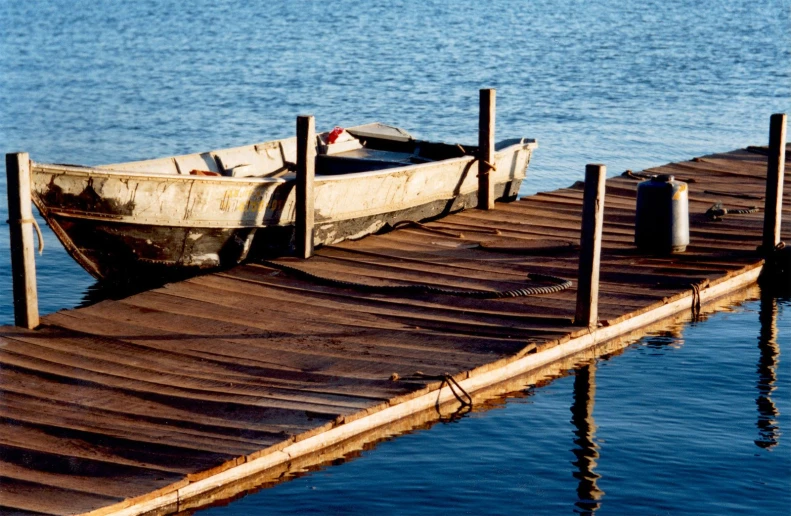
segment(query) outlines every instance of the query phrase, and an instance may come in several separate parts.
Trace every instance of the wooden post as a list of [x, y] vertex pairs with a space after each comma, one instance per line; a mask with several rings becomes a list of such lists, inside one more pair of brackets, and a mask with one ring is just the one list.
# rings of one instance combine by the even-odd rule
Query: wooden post
[[478, 168], [478, 209], [489, 210], [493, 209], [495, 204], [494, 193], [494, 185], [489, 176], [494, 164], [495, 134], [496, 89], [480, 89], [479, 123], [479, 145]]
[[298, 257], [305, 259], [312, 257], [314, 249], [314, 187], [316, 146], [315, 121], [313, 116], [299, 115], [297, 119], [297, 152], [295, 233], [296, 243], [296, 253]]
[[605, 192], [605, 186], [606, 166], [599, 164], [588, 164], [586, 167], [582, 217], [577, 300], [574, 324], [583, 326], [596, 327], [598, 320], [598, 299], [600, 260]]
[[786, 114], [772, 114], [770, 120], [769, 151], [768, 158], [765, 203], [765, 212], [763, 232], [762, 249], [765, 255], [769, 256], [780, 242], [781, 219], [786, 142]]
[[31, 202], [31, 183], [29, 154], [25, 153], [6, 154], [8, 210], [14, 307], [14, 319], [17, 326], [33, 329], [39, 324], [33, 232], [33, 218]]

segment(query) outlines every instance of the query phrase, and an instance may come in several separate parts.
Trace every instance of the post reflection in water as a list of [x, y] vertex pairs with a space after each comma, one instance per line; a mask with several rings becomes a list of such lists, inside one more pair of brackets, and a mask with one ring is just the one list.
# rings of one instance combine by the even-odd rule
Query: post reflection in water
[[573, 463], [578, 469], [572, 473], [578, 481], [577, 493], [579, 499], [575, 504], [575, 512], [583, 514], [593, 514], [600, 506], [599, 501], [605, 493], [597, 487], [597, 480], [601, 477], [594, 470], [599, 455], [598, 447], [594, 441], [594, 437], [596, 429], [593, 414], [595, 391], [595, 376], [596, 366], [594, 362], [577, 369], [574, 381], [573, 392], [574, 398], [571, 408], [572, 415], [571, 421], [575, 428], [575, 437], [574, 442], [576, 446], [572, 451], [577, 458]]
[[762, 293], [759, 312], [760, 330], [759, 339], [759, 349], [760, 353], [757, 367], [758, 379], [756, 383], [758, 394], [756, 401], [758, 416], [756, 424], [758, 431], [758, 437], [754, 442], [760, 448], [768, 449], [777, 445], [780, 434], [777, 418], [779, 412], [771, 398], [772, 392], [776, 389], [778, 357], [780, 352], [777, 340], [777, 299], [768, 293]]

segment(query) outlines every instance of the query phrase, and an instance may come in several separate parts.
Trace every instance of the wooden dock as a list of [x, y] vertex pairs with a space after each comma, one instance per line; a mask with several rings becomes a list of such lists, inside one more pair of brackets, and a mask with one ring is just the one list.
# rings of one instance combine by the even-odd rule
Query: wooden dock
[[[764, 263], [756, 249], [762, 242], [767, 158], [760, 153], [740, 150], [647, 170], [649, 174], [672, 174], [689, 184], [691, 244], [683, 254], [661, 257], [643, 256], [634, 249], [635, 192], [642, 173], [607, 180], [598, 305], [598, 327], [574, 326], [583, 185], [539, 194], [488, 211], [470, 210], [423, 225], [410, 225], [388, 233], [318, 249], [310, 260], [284, 259], [277, 261], [326, 278], [375, 285], [427, 284], [448, 289], [509, 290], [525, 287], [527, 273], [548, 274], [574, 280], [574, 288], [552, 294], [499, 299], [475, 299], [439, 294], [399, 295], [330, 285], [262, 264], [249, 264], [176, 283], [126, 298], [44, 316], [38, 329], [0, 328], [0, 411], [0, 512], [28, 514], [133, 514], [180, 511], [230, 484], [289, 464], [440, 404], [466, 402], [465, 392], [476, 392], [680, 313], [695, 313], [699, 305], [755, 283]], [[705, 214], [717, 201], [728, 209], [762, 207], [758, 212], [710, 217]], [[787, 222], [791, 216], [791, 196], [785, 192], [781, 210]], [[791, 242], [791, 231], [784, 229], [781, 239]], [[785, 166], [785, 181], [791, 180], [791, 166]]]

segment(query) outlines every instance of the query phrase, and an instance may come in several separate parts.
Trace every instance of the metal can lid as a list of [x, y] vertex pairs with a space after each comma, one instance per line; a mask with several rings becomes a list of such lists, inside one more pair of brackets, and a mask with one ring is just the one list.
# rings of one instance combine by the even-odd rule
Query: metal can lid
[[664, 182], [666, 183], [671, 182], [674, 180], [674, 176], [670, 174], [661, 174], [659, 175], [655, 175], [651, 177], [651, 181], [658, 182]]

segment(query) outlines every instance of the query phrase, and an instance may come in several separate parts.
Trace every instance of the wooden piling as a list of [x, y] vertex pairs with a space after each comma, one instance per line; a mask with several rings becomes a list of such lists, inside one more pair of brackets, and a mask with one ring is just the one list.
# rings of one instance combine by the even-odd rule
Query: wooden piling
[[496, 89], [480, 89], [479, 118], [479, 145], [478, 168], [478, 209], [489, 210], [494, 209], [494, 185], [490, 178], [490, 171], [494, 168], [495, 132]]
[[579, 269], [578, 276], [578, 288], [574, 324], [583, 326], [596, 327], [598, 320], [598, 300], [600, 261], [603, 223], [606, 167], [600, 164], [587, 164], [585, 174], [585, 182], [583, 198]]
[[310, 258], [313, 254], [314, 248], [314, 187], [316, 146], [315, 121], [313, 116], [299, 115], [297, 119], [297, 154], [296, 189], [295, 244], [297, 256], [304, 259]]
[[780, 242], [780, 237], [784, 172], [785, 164], [786, 132], [786, 114], [773, 114], [770, 119], [769, 149], [767, 169], [764, 224], [763, 229], [762, 250], [767, 255], [771, 253]]
[[33, 232], [34, 221], [32, 212], [31, 195], [30, 159], [27, 153], [6, 154], [8, 212], [13, 290], [14, 312], [14, 319], [17, 326], [28, 328], [35, 328], [39, 322]]

